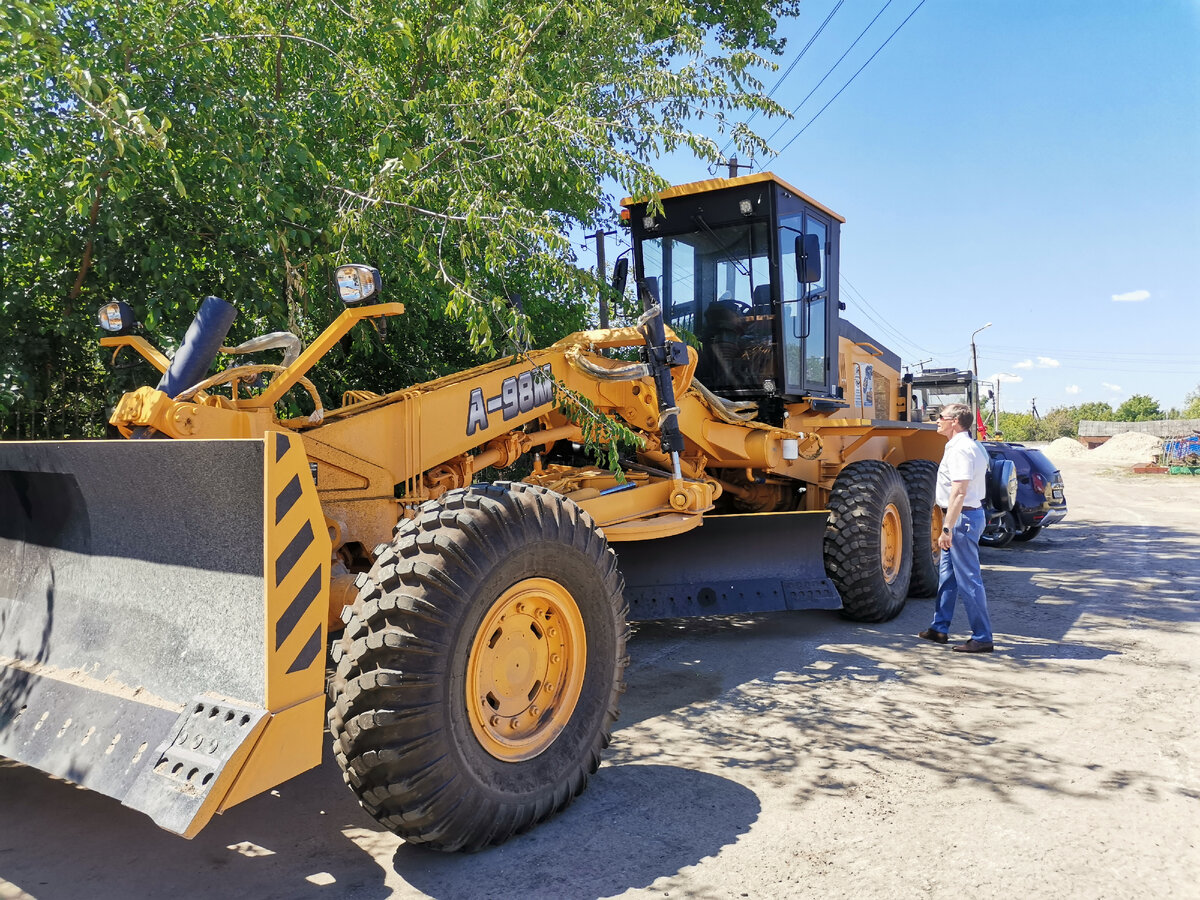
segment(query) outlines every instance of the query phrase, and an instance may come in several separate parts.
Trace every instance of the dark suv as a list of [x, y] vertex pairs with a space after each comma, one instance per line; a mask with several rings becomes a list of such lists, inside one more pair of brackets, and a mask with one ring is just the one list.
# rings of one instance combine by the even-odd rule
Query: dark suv
[[979, 543], [986, 547], [1005, 547], [1013, 541], [1025, 542], [1032, 539], [1045, 527], [1061, 521], [1067, 515], [1067, 506], [1061, 474], [1051, 461], [1039, 450], [1016, 443], [997, 441], [981, 441], [993, 462], [994, 470], [998, 461], [1010, 460], [1015, 468], [1017, 487], [1015, 500], [1009, 510], [1000, 509], [992, 500], [993, 491], [989, 490], [984, 506], [989, 520]]

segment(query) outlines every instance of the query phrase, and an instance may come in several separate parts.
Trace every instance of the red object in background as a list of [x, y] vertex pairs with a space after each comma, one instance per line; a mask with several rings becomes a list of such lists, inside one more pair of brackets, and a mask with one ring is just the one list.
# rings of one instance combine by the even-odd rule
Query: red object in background
[[983, 421], [981, 413], [977, 410], [976, 414], [977, 418], [977, 440], [987, 440], [988, 435], [986, 426]]

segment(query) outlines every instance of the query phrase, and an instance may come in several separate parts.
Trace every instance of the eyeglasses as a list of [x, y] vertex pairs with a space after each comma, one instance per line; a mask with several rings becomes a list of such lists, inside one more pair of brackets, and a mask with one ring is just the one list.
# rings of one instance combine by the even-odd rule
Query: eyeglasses
[[958, 417], [956, 416], [939, 416], [939, 420], [944, 421], [956, 421]]

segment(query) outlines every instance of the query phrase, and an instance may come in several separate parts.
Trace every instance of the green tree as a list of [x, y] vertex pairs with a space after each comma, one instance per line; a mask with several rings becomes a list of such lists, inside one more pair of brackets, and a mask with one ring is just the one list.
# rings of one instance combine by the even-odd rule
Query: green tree
[[1035, 426], [1033, 439], [1041, 441], [1052, 441], [1060, 437], [1077, 435], [1079, 418], [1075, 414], [1075, 409], [1064, 407], [1057, 407], [1046, 413]]
[[[69, 386], [99, 380], [90, 310], [113, 298], [128, 300], [156, 335], [181, 334], [199, 297], [212, 293], [238, 302], [241, 312], [232, 340], [285, 326], [309, 338], [337, 312], [329, 271], [344, 261], [368, 261], [383, 270], [389, 297], [406, 302], [407, 314], [383, 339], [364, 326], [355, 335], [355, 354], [330, 357], [320, 375], [328, 389], [396, 387], [478, 362], [480, 354], [548, 340], [583, 323], [593, 291], [565, 239], [568, 229], [610, 221], [615, 191], [642, 196], [664, 185], [651, 166], [662, 153], [688, 149], [705, 162], [718, 158], [717, 145], [694, 129], [731, 133], [740, 152], [762, 151], [762, 141], [724, 118], [734, 110], [779, 111], [759, 90], [760, 51], [776, 51], [775, 18], [796, 12], [795, 0], [742, 4], [727, 0], [597, 1], [481, 0], [442, 4], [413, 0], [352, 0], [298, 4], [281, 0], [167, 4], [157, 0], [13, 0], [0, 11], [0, 329], [0, 390], [8, 397], [66, 398]], [[529, 316], [515, 313], [517, 296]]]
[[1114, 418], [1118, 421], [1143, 421], [1160, 419], [1164, 417], [1157, 401], [1148, 395], [1140, 394], [1135, 394], [1123, 402], [1115, 411]]
[[1185, 405], [1179, 417], [1186, 418], [1200, 418], [1200, 384], [1196, 389], [1188, 393], [1185, 397]]
[[1082, 420], [1101, 421], [1108, 421], [1114, 419], [1114, 412], [1110, 403], [1103, 401], [1096, 401], [1082, 404], [1071, 408], [1077, 423]]
[[1005, 440], [1021, 442], [1035, 439], [1034, 419], [1030, 413], [1008, 413], [1001, 411], [1000, 416], [1000, 430]]

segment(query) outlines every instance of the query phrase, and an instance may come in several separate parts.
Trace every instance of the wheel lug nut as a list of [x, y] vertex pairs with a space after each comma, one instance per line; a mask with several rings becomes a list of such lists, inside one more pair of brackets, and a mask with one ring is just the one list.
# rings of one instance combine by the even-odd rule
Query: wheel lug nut
[[536, 706], [532, 706], [530, 712], [531, 710], [531, 715], [535, 717], [539, 715], [539, 708]]
[[515, 718], [510, 721], [510, 728], [515, 731], [519, 726], [518, 722]]
[[560, 663], [561, 659], [560, 654], [552, 654], [550, 658], [552, 663], [556, 665]]
[[490, 723], [494, 728], [500, 724], [500, 718], [497, 716], [492, 716], [490, 719]]

